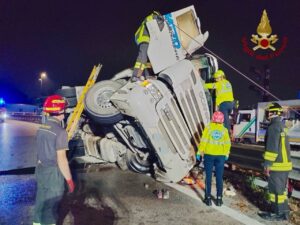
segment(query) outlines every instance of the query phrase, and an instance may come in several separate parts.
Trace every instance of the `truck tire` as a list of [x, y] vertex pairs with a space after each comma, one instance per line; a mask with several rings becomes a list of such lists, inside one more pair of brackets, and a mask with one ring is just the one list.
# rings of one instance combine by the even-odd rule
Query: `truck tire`
[[139, 155], [134, 153], [130, 151], [127, 151], [126, 157], [127, 161], [127, 165], [129, 169], [135, 172], [139, 173], [143, 173], [143, 174], [151, 172], [151, 163], [147, 160], [143, 160]]
[[119, 110], [110, 102], [110, 98], [114, 92], [123, 86], [122, 84], [115, 81], [107, 80], [96, 83], [87, 93], [84, 101], [86, 113], [97, 123], [102, 124], [112, 124], [117, 122], [123, 119], [123, 116]]
[[75, 97], [76, 97], [76, 91], [75, 87], [71, 87], [69, 88], [65, 88], [56, 90], [55, 93], [56, 94], [66, 98]]

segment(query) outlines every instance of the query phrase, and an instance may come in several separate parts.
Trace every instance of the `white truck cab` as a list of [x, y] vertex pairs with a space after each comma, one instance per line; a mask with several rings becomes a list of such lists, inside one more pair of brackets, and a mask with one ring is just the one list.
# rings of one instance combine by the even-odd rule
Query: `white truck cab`
[[[148, 56], [154, 71], [155, 78], [144, 81], [131, 82], [132, 68], [126, 69], [117, 74], [111, 79], [98, 82], [90, 88], [85, 97], [84, 104], [85, 111], [74, 137], [71, 141], [74, 147], [73, 155], [76, 160], [81, 160], [85, 162], [104, 162], [117, 163], [122, 170], [127, 168], [140, 173], [150, 173], [155, 179], [166, 182], [177, 182], [187, 175], [196, 162], [195, 155], [205, 125], [210, 121], [211, 113], [209, 100], [210, 96], [208, 92], [204, 90], [203, 85], [218, 68], [217, 60], [211, 55], [207, 54], [192, 56], [194, 52], [202, 46], [208, 37], [208, 32], [202, 33], [200, 27], [200, 22], [192, 5], [183, 9], [164, 15], [164, 28], [160, 30], [156, 21], [146, 22], [150, 35], [150, 41], [148, 51]], [[80, 147], [81, 153], [77, 154], [75, 150]]]

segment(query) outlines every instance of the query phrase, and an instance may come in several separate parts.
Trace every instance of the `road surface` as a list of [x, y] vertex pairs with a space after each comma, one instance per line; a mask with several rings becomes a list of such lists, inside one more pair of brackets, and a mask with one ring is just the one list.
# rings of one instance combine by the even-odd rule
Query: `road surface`
[[38, 124], [20, 121], [11, 120], [7, 120], [3, 123], [0, 123], [0, 157], [1, 161], [0, 166], [0, 171], [10, 170], [22, 168], [33, 167], [36, 161], [36, 155], [35, 140], [34, 136], [39, 125]]
[[[202, 203], [203, 190], [195, 185], [166, 184], [158, 182], [148, 176], [127, 171], [122, 171], [112, 164], [99, 164], [97, 165], [82, 165], [73, 169], [76, 188], [75, 193], [71, 195], [66, 194], [62, 202], [58, 224], [65, 225], [82, 225], [86, 224], [93, 225], [119, 225], [163, 225], [167, 224], [174, 225], [223, 224], [233, 225], [242, 224], [275, 224], [282, 225], [288, 223], [268, 223], [259, 219], [255, 210], [245, 213], [231, 208], [232, 202], [224, 197], [225, 204], [221, 207], [208, 207]], [[6, 225], [32, 224], [32, 216], [36, 186], [32, 169], [14, 170], [18, 168], [25, 168], [33, 166], [35, 161], [34, 135], [37, 128], [36, 124], [8, 120], [5, 124], [1, 124], [0, 135], [6, 139], [1, 138], [1, 147], [0, 157], [7, 161], [1, 163], [1, 170], [6, 172], [0, 173], [0, 225]], [[154, 191], [168, 189], [170, 193], [170, 199], [158, 199]], [[8, 170], [13, 170], [11, 174]]]

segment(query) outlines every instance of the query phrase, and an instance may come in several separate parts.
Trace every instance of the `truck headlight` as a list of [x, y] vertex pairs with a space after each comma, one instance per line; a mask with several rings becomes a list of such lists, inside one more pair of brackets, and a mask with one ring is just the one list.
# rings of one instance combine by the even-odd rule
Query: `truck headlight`
[[147, 88], [149, 92], [157, 103], [158, 102], [162, 99], [162, 96], [158, 89], [153, 85], [151, 85], [148, 87]]

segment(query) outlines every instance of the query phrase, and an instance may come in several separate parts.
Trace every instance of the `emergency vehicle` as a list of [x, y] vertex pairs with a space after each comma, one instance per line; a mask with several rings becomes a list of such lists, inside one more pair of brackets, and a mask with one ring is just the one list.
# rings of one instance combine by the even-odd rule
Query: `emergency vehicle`
[[7, 117], [7, 112], [5, 106], [5, 102], [3, 98], [0, 98], [0, 121], [1, 123], [5, 122], [5, 120]]
[[[243, 143], [253, 144], [257, 144], [264, 143], [265, 134], [268, 123], [265, 116], [265, 107], [271, 102], [259, 102], [256, 109], [238, 110], [236, 117], [236, 121], [233, 127], [233, 138], [234, 142]], [[283, 122], [288, 129], [288, 134], [291, 145], [296, 146], [300, 146], [300, 99], [294, 99], [296, 100], [291, 100], [275, 101], [283, 107]]]

